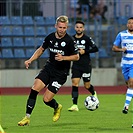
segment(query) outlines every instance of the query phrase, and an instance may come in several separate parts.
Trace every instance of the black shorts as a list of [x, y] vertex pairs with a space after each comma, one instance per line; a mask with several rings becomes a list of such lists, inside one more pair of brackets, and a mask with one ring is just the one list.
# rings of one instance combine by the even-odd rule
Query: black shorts
[[35, 79], [39, 79], [47, 86], [50, 91], [56, 94], [59, 90], [62, 85], [66, 82], [67, 78], [67, 73], [65, 71], [61, 71], [56, 69], [50, 64], [49, 63], [44, 66], [44, 67], [35, 78]]
[[72, 70], [72, 77], [70, 78], [81, 78], [82, 77], [84, 82], [89, 82], [91, 80], [91, 76], [92, 68], [90, 64], [88, 67], [73, 67]]

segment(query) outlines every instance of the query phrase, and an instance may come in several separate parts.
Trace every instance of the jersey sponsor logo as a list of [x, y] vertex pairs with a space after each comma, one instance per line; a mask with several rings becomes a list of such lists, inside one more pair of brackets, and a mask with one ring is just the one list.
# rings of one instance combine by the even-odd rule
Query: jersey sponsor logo
[[56, 90], [60, 88], [62, 86], [56, 81], [55, 80], [52, 84], [52, 86], [56, 87]]
[[50, 51], [54, 53], [59, 53], [63, 55], [64, 55], [64, 51], [56, 49], [50, 48]]
[[61, 46], [64, 47], [66, 44], [66, 42], [61, 42]]
[[90, 77], [90, 73], [83, 73], [82, 77], [88, 77], [89, 78]]
[[85, 49], [85, 45], [77, 45], [78, 49], [79, 48]]

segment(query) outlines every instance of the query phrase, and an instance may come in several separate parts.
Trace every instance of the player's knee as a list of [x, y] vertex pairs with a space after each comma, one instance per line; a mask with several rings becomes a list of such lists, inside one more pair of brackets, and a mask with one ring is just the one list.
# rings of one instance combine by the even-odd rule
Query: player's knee
[[133, 88], [133, 84], [131, 83], [129, 83], [128, 86], [128, 88]]
[[39, 88], [35, 85], [33, 85], [32, 88], [34, 90], [40, 92], [41, 89]]
[[84, 84], [84, 87], [87, 89], [89, 89], [91, 86], [90, 82], [89, 84]]
[[48, 102], [52, 100], [52, 98], [47, 96], [44, 96], [43, 99], [44, 102]]
[[128, 88], [133, 88], [133, 83], [129, 83]]
[[74, 86], [78, 87], [79, 85], [80, 78], [79, 80], [72, 79], [72, 86]]
[[128, 87], [131, 88], [133, 88], [133, 79], [130, 79], [128, 83]]
[[45, 97], [43, 99], [44, 103], [49, 102], [49, 99]]
[[77, 83], [72, 83], [72, 86], [74, 86], [78, 87], [79, 84]]
[[84, 85], [84, 88], [89, 89], [90, 87], [90, 85]]
[[35, 79], [34, 83], [32, 87], [32, 89], [38, 91], [39, 92], [44, 88], [45, 88], [46, 85], [39, 79]]

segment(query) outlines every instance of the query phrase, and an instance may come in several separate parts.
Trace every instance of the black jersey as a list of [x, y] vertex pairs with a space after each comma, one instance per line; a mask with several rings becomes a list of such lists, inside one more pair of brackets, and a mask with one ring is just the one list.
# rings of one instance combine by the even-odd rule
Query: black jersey
[[66, 35], [62, 38], [60, 39], [56, 38], [55, 33], [52, 33], [48, 35], [45, 39], [42, 46], [45, 50], [46, 49], [48, 48], [50, 52], [49, 63], [55, 67], [56, 69], [61, 70], [67, 70], [67, 72], [70, 68], [70, 61], [59, 61], [55, 60], [55, 55], [58, 53], [62, 54], [64, 56], [69, 56], [75, 54], [79, 53], [78, 52], [77, 45], [74, 39], [66, 33]]
[[81, 48], [85, 50], [85, 53], [82, 55], [80, 55], [80, 59], [78, 61], [74, 61], [73, 64], [73, 66], [80, 66], [78, 65], [82, 66], [86, 66], [88, 62], [89, 65], [91, 60], [90, 57], [90, 53], [93, 53], [98, 51], [98, 49], [91, 37], [88, 37], [88, 36], [84, 34], [81, 38], [76, 38], [75, 35], [73, 36], [76, 41], [78, 49], [79, 48]]

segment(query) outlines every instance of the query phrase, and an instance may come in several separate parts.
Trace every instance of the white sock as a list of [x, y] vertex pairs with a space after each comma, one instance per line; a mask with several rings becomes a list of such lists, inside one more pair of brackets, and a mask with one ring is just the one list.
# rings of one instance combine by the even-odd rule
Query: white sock
[[133, 89], [129, 88], [128, 87], [126, 94], [126, 98], [125, 102], [124, 107], [127, 106], [129, 107], [131, 101], [133, 97]]
[[31, 115], [30, 114], [26, 114], [26, 115], [29, 119]]

